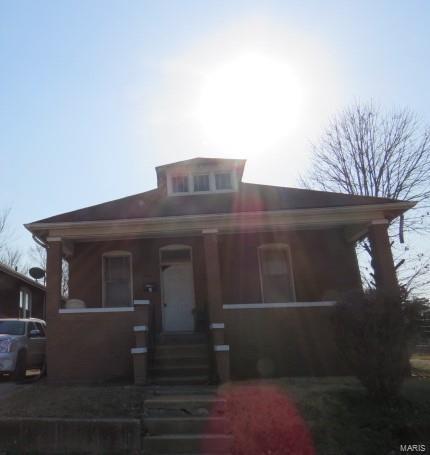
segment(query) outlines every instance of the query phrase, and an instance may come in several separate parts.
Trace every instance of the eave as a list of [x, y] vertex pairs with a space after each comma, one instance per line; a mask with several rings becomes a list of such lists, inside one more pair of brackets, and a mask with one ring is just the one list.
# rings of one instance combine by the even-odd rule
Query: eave
[[178, 216], [114, 220], [26, 224], [25, 227], [38, 238], [44, 241], [49, 237], [59, 237], [63, 239], [86, 241], [94, 240], [151, 237], [200, 234], [205, 229], [216, 229], [219, 233], [250, 232], [269, 230], [313, 229], [341, 226], [356, 226], [359, 233], [374, 220], [383, 219], [390, 221], [415, 205], [415, 202], [398, 202], [366, 205], [317, 208], [219, 214]]

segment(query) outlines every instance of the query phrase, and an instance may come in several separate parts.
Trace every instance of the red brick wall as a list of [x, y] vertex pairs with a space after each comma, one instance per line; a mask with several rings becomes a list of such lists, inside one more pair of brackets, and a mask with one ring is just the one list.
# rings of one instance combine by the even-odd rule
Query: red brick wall
[[[272, 242], [288, 243], [291, 249], [297, 301], [306, 301], [331, 299], [340, 291], [359, 286], [360, 282], [353, 246], [344, 241], [341, 230], [219, 235], [219, 240], [223, 303], [228, 304], [261, 302], [259, 271], [257, 249], [259, 245]], [[260, 376], [266, 362], [273, 375], [294, 374], [332, 374], [343, 371], [331, 336], [330, 309], [326, 308], [292, 310], [239, 310], [225, 311], [227, 341], [231, 346], [231, 366], [234, 377]], [[49, 329], [49, 380], [70, 381], [103, 381], [125, 378], [131, 379], [132, 359], [130, 348], [134, 345], [133, 326], [135, 313], [59, 314], [52, 319]], [[102, 303], [102, 253], [114, 250], [124, 250], [132, 252], [134, 299], [150, 299], [154, 306], [156, 330], [161, 330], [161, 312], [159, 250], [163, 245], [182, 244], [191, 246], [193, 251], [196, 305], [202, 313], [206, 307], [207, 293], [202, 237], [186, 237], [99, 242], [76, 243], [74, 256], [70, 262], [70, 297], [83, 299], [89, 307], [100, 307]], [[149, 295], [143, 288], [146, 283], [157, 283], [157, 290]], [[200, 329], [207, 325], [202, 321]]]
[[[206, 289], [206, 279], [202, 239], [198, 237], [184, 237], [186, 238], [146, 239], [103, 242], [79, 243], [75, 244], [75, 253], [70, 261], [69, 298], [76, 298], [84, 300], [87, 307], [102, 307], [102, 255], [108, 251], [119, 250], [124, 250], [132, 253], [133, 269], [133, 287], [134, 299], [150, 299], [155, 309], [155, 323], [157, 331], [161, 331], [161, 289], [159, 259], [159, 251], [161, 247], [174, 244], [186, 245], [192, 247], [194, 276], [195, 302], [199, 315], [203, 313], [206, 307], [207, 296]], [[156, 283], [156, 292], [151, 293], [145, 292], [144, 286], [149, 283]]]
[[23, 287], [30, 291], [32, 300], [32, 317], [43, 319], [44, 317], [44, 305], [45, 291], [41, 289], [34, 287], [19, 279], [6, 274], [0, 271], [0, 317], [16, 318], [19, 317], [19, 307], [20, 289]]
[[332, 312], [330, 307], [308, 308], [245, 309], [237, 310], [225, 310], [226, 336], [226, 341], [230, 346], [230, 352], [231, 374], [233, 379], [288, 376], [313, 376], [342, 375], [348, 373], [348, 369], [340, 356], [334, 341], [332, 326], [330, 319]]
[[57, 314], [50, 319], [48, 330], [48, 377], [50, 382], [100, 382], [122, 380], [132, 381], [132, 356], [129, 350], [135, 345], [133, 329], [136, 317], [136, 312], [122, 312], [116, 313]]
[[224, 304], [251, 303], [262, 302], [257, 246], [267, 243], [287, 243], [290, 247], [296, 294], [297, 301], [308, 301], [330, 299], [339, 292], [360, 286], [360, 279], [353, 245], [347, 243], [344, 239], [340, 230], [317, 230], [313, 231], [298, 231], [267, 233], [222, 235], [219, 240], [221, 269], [223, 288]]

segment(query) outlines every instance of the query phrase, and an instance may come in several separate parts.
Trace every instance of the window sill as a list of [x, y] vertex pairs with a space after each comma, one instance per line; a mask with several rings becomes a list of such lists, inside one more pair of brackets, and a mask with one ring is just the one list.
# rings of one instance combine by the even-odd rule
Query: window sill
[[129, 307], [104, 307], [82, 308], [75, 308], [63, 309], [59, 309], [59, 313], [62, 314], [68, 314], [91, 313], [99, 313], [122, 312], [133, 312], [135, 307], [131, 306]]
[[274, 303], [261, 303], [239, 304], [229, 304], [223, 305], [223, 309], [253, 309], [288, 308], [298, 308], [321, 307], [325, 307], [334, 306], [336, 303], [336, 301], [315, 301], [311, 302], [296, 302]]

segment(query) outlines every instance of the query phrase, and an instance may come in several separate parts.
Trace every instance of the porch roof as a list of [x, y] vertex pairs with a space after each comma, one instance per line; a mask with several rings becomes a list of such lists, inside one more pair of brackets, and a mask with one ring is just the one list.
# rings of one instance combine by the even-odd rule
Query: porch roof
[[[240, 183], [238, 191], [229, 193], [168, 196], [162, 188], [51, 217], [24, 226], [43, 242], [50, 237], [73, 241], [78, 240], [86, 241], [103, 239], [153, 237], [179, 235], [198, 235], [210, 230], [218, 232], [253, 232], [265, 230], [306, 229], [337, 227], [344, 227], [347, 241], [353, 241], [365, 235], [370, 224], [377, 220], [384, 222], [390, 221], [415, 205], [414, 202], [301, 189], [244, 183]], [[73, 251], [71, 243], [67, 250]]]
[[[78, 222], [125, 220], [196, 215], [227, 214], [292, 210], [363, 206], [390, 204], [391, 208], [394, 202], [406, 202], [387, 198], [372, 197], [303, 189], [246, 183], [242, 182], [239, 186], [239, 191], [230, 193], [169, 196], [160, 188], [115, 200], [46, 218], [27, 225], [28, 228], [33, 224], [71, 223]], [[392, 211], [392, 219], [406, 209]]]

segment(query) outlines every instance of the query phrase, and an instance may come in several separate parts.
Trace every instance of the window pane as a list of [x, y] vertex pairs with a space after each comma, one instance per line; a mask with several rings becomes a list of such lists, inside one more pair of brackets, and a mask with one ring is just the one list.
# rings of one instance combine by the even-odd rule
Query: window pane
[[261, 276], [264, 302], [268, 303], [285, 302], [292, 301], [294, 298], [292, 277], [291, 274], [288, 248], [274, 247], [272, 248], [263, 248], [260, 250], [261, 272]]
[[42, 324], [38, 323], [36, 323], [36, 325], [38, 329], [41, 333], [41, 336], [44, 337], [46, 336], [44, 328]]
[[217, 190], [221, 190], [232, 189], [231, 173], [217, 173], [216, 175], [215, 173], [216, 188]]
[[28, 332], [27, 331], [28, 335], [32, 330], [37, 330], [37, 328], [35, 324], [36, 323], [30, 322], [28, 325], [28, 330], [27, 328]]
[[31, 296], [30, 292], [26, 289], [21, 289], [20, 292], [19, 297], [20, 317], [24, 317], [24, 318], [32, 316], [31, 315]]
[[106, 280], [111, 281], [128, 281], [130, 276], [130, 262], [128, 256], [120, 256], [118, 257], [106, 257], [105, 260]]
[[193, 175], [194, 183], [194, 191], [209, 191], [210, 187], [209, 186], [209, 175], [195, 175], [194, 177]]
[[263, 249], [262, 253], [264, 257], [263, 264], [263, 274], [268, 275], [284, 275], [288, 274], [288, 263], [286, 255], [286, 249]]
[[131, 302], [130, 288], [129, 283], [112, 282], [110, 283], [106, 283], [105, 307], [121, 307], [130, 306]]
[[188, 177], [186, 176], [175, 176], [171, 178], [172, 185], [172, 189], [174, 193], [185, 193], [189, 191], [188, 186]]

